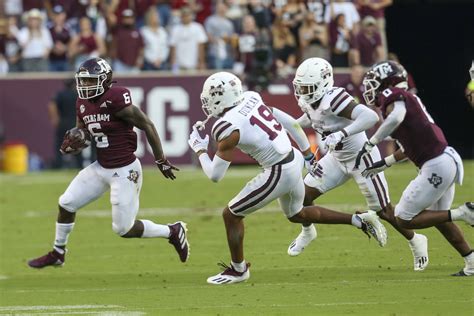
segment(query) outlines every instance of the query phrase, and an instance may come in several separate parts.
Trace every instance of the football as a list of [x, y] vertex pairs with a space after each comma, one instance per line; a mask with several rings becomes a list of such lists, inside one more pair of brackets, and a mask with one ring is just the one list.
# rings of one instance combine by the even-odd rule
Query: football
[[87, 129], [83, 128], [74, 127], [66, 132], [60, 149], [61, 153], [66, 154], [77, 154], [82, 150], [90, 145], [92, 139], [91, 135]]

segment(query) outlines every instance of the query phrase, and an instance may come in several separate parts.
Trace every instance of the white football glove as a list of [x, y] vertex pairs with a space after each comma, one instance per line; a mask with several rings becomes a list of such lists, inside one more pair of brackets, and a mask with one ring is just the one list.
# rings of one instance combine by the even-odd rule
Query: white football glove
[[395, 159], [394, 155], [389, 155], [391, 156], [386, 157], [383, 159], [374, 163], [369, 167], [362, 171], [361, 175], [366, 178], [371, 178], [375, 176], [379, 173], [390, 167], [397, 162]]
[[363, 146], [361, 150], [359, 152], [356, 158], [355, 164], [354, 166], [354, 170], [358, 170], [362, 159], [365, 156], [369, 154], [375, 145], [370, 142], [371, 141], [366, 141]]
[[200, 135], [196, 127], [193, 127], [193, 130], [190, 135], [188, 141], [188, 143], [192, 150], [197, 153], [200, 151], [207, 151], [208, 146], [209, 142], [209, 135], [206, 135], [203, 139]]
[[342, 140], [345, 136], [343, 132], [342, 131], [338, 131], [327, 136], [325, 140], [325, 144], [329, 151], [333, 151], [336, 147]]

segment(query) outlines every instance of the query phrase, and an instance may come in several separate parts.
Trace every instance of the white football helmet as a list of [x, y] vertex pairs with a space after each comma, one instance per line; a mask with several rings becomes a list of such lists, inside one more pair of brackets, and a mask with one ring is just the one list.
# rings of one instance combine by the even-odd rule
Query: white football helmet
[[334, 84], [333, 71], [332, 67], [329, 62], [321, 58], [309, 58], [300, 64], [296, 71], [295, 77], [293, 81], [294, 91], [295, 96], [300, 106], [310, 105], [321, 99], [328, 90], [332, 89]]
[[226, 108], [230, 108], [236, 106], [242, 102], [244, 98], [241, 80], [233, 74], [228, 72], [219, 72], [208, 77], [203, 86], [203, 89], [201, 93], [201, 97], [202, 109], [207, 116], [219, 117]]

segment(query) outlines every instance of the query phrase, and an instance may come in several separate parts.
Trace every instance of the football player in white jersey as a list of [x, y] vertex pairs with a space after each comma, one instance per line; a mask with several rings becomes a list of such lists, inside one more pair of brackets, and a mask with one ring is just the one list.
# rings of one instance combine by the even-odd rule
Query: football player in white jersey
[[212, 129], [212, 135], [217, 143], [217, 152], [211, 161], [207, 153], [209, 136], [201, 137], [195, 126], [189, 138], [189, 145], [197, 154], [203, 170], [212, 181], [216, 182], [222, 179], [232, 160], [234, 149], [238, 148], [255, 159], [264, 170], [248, 183], [228, 204], [223, 213], [231, 259], [231, 266], [223, 265], [224, 271], [207, 279], [209, 284], [227, 284], [245, 281], [250, 277], [249, 265], [244, 259], [243, 247], [244, 229], [243, 218], [276, 199], [289, 220], [299, 222], [311, 221], [314, 213], [324, 212], [324, 216], [349, 216], [347, 224], [351, 224], [351, 218], [360, 223], [359, 228], [375, 237], [382, 246], [386, 241], [386, 231], [375, 214], [352, 215], [333, 211], [314, 206], [309, 210], [303, 209], [304, 187], [302, 175], [305, 159], [300, 151], [294, 150], [288, 137], [287, 131], [309, 161], [313, 157], [308, 140], [305, 134], [294, 118], [279, 110], [266, 107], [258, 93], [250, 91], [243, 92], [240, 80], [233, 74], [226, 72], [219, 72], [211, 76], [205, 81], [201, 95], [203, 110], [208, 116], [217, 118]]
[[[387, 183], [383, 173], [368, 179], [362, 176], [360, 170], [354, 170], [354, 165], [358, 152], [367, 140], [366, 131], [375, 125], [378, 121], [378, 115], [365, 105], [356, 103], [354, 99], [342, 88], [334, 86], [332, 66], [325, 60], [321, 58], [308, 58], [298, 67], [293, 82], [295, 95], [304, 114], [298, 119], [298, 123], [305, 128], [311, 127], [325, 139], [325, 144], [329, 152], [320, 160], [316, 163], [312, 171], [306, 175], [304, 180], [305, 186], [305, 206], [312, 205], [314, 200], [325, 193], [343, 184], [351, 178], [355, 180], [365, 198], [369, 208], [377, 212], [379, 216], [387, 221], [408, 240], [410, 248], [414, 257], [414, 271], [424, 270], [428, 264], [427, 238], [410, 230], [399, 227], [394, 217], [393, 207], [390, 202]], [[300, 235], [289, 245], [288, 252], [290, 256], [299, 255], [303, 250], [316, 236], [316, 230], [313, 224], [304, 223]], [[381, 159], [378, 149], [374, 148], [366, 162], [370, 164]]]

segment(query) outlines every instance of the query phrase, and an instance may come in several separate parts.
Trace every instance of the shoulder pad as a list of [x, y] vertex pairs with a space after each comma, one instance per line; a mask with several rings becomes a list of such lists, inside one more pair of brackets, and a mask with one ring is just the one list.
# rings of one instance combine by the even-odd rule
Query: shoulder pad
[[325, 109], [329, 109], [336, 114], [342, 111], [353, 99], [351, 95], [347, 93], [345, 89], [340, 87], [335, 87], [328, 91], [324, 96], [321, 102], [320, 108], [324, 110]]

